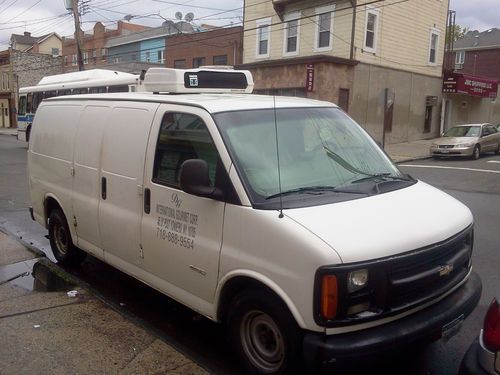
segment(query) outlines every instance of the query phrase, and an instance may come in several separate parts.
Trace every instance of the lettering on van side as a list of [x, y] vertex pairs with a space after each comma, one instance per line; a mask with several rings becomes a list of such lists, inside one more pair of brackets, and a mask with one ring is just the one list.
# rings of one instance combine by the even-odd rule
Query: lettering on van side
[[[160, 204], [156, 204], [157, 222], [157, 226], [156, 230], [157, 238], [171, 243], [178, 246], [190, 249], [194, 249], [194, 242], [196, 235], [196, 229], [198, 221], [198, 215], [181, 209], [167, 206]], [[177, 205], [173, 202], [174, 205]]]

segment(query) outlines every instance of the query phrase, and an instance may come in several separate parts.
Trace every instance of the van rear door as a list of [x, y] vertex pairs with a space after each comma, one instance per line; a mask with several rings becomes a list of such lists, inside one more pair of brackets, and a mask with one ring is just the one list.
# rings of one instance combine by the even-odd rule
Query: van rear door
[[204, 198], [185, 193], [180, 189], [179, 176], [181, 164], [187, 159], [204, 159], [209, 167], [211, 184], [214, 184], [222, 165], [217, 149], [207, 128], [207, 124], [215, 128], [213, 121], [207, 112], [198, 108], [169, 105], [162, 105], [158, 111], [152, 129], [146, 162], [145, 186], [145, 201], [141, 235], [144, 252], [144, 267], [147, 271], [169, 283], [169, 290], [164, 290], [173, 297], [200, 311], [204, 308], [193, 302], [192, 295], [209, 302], [213, 301], [218, 275], [225, 203], [211, 198]]
[[152, 121], [158, 104], [126, 101], [115, 103], [110, 112], [103, 139], [100, 184], [99, 224], [101, 239], [104, 250], [104, 257], [108, 262], [137, 276], [137, 270], [129, 267], [128, 264], [139, 266], [141, 262], [140, 251], [140, 227], [142, 211], [142, 183], [144, 171], [144, 163], [148, 138]]

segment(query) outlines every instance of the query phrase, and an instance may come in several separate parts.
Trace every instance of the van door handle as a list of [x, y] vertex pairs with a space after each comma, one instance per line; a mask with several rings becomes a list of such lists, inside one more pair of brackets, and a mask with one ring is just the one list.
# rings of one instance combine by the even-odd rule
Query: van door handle
[[150, 213], [151, 205], [151, 192], [149, 188], [145, 188], [144, 191], [144, 211], [147, 215], [148, 214]]
[[103, 200], [106, 200], [107, 192], [107, 181], [105, 177], [102, 177], [101, 180], [101, 196]]

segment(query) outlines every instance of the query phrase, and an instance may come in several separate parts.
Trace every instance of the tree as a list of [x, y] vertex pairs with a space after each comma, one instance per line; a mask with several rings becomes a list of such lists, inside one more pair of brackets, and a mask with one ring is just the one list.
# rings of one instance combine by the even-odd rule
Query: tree
[[470, 30], [470, 28], [465, 26], [463, 27], [458, 24], [454, 25], [450, 28], [449, 26], [447, 29], [446, 37], [447, 39], [447, 43], [449, 37], [453, 36], [453, 40], [454, 42], [464, 37]]

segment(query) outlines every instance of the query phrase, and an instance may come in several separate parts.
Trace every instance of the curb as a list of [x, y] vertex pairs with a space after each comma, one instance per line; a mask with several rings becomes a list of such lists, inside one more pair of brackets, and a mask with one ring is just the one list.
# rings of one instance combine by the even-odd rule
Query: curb
[[28, 243], [19, 237], [14, 235], [0, 225], [0, 231], [9, 237], [27, 248], [31, 252], [39, 257], [37, 261], [48, 267], [52, 272], [66, 281], [89, 292], [94, 297], [105, 305], [125, 318], [158, 338], [186, 357], [190, 361], [198, 366], [210, 374], [215, 374], [213, 369], [211, 369], [203, 358], [189, 348], [172, 337], [168, 336], [152, 324], [135, 315], [131, 312], [122, 308], [119, 304], [109, 300], [100, 292], [90, 284], [69, 272], [49, 259], [43, 251]]
[[420, 156], [416, 157], [410, 157], [402, 159], [394, 163], [399, 164], [414, 161], [430, 159], [433, 158], [430, 156]]

